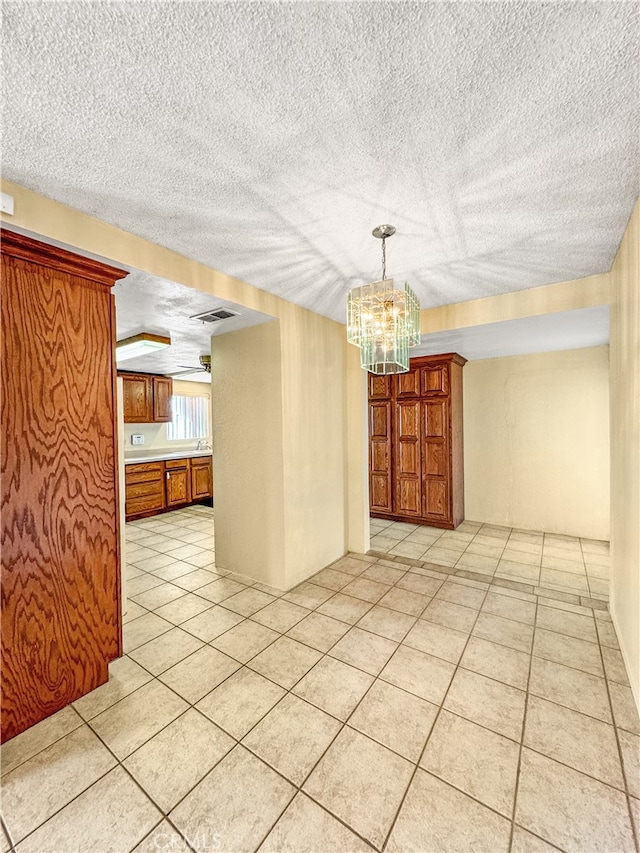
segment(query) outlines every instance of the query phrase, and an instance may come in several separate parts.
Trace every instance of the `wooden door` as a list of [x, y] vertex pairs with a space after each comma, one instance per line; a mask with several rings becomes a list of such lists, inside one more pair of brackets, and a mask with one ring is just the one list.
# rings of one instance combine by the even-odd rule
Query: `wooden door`
[[412, 369], [406, 373], [396, 374], [393, 378], [395, 381], [395, 394], [396, 398], [407, 398], [411, 397], [415, 398], [420, 397], [420, 373], [419, 369]]
[[[369, 408], [370, 462], [370, 508], [372, 512], [391, 513], [393, 506], [391, 453], [392, 449], [391, 440], [391, 418], [392, 404], [390, 400], [371, 402]], [[390, 377], [381, 377], [387, 379]]]
[[422, 516], [422, 508], [420, 422], [420, 404], [419, 400], [400, 400], [396, 401], [393, 450], [394, 456], [394, 476], [395, 486], [393, 512], [405, 516], [418, 517]]
[[190, 489], [190, 470], [188, 464], [188, 460], [179, 460], [185, 463], [183, 468], [173, 462], [165, 464], [167, 469], [165, 477], [166, 497], [166, 507], [176, 506], [190, 502], [191, 498]]
[[153, 422], [171, 422], [171, 416], [172, 379], [170, 377], [152, 376], [153, 416]]
[[450, 496], [450, 455], [449, 432], [449, 401], [445, 399], [429, 399], [422, 402], [423, 426], [424, 434], [422, 448], [423, 494], [423, 515], [427, 521], [436, 523], [451, 522]]
[[211, 497], [213, 493], [212, 482], [212, 463], [210, 459], [206, 458], [202, 459], [198, 458], [191, 459], [191, 500], [195, 501]]
[[1, 380], [2, 398], [1, 517], [2, 531], [2, 612], [1, 616], [2, 740], [7, 740], [107, 681], [109, 661], [121, 654], [120, 581], [113, 352], [115, 343], [111, 286], [126, 273], [2, 229], [2, 285], [0, 305], [2, 336]]
[[123, 399], [124, 423], [149, 423], [153, 421], [153, 389], [150, 376], [131, 374], [123, 374]]

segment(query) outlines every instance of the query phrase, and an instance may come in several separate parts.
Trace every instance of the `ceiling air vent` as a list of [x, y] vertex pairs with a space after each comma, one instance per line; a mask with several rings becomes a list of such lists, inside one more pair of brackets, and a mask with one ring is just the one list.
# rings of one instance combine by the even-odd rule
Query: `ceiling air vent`
[[237, 316], [239, 312], [232, 311], [226, 308], [219, 308], [214, 310], [191, 316], [190, 319], [197, 319], [204, 323], [210, 323], [228, 319], [232, 317]]

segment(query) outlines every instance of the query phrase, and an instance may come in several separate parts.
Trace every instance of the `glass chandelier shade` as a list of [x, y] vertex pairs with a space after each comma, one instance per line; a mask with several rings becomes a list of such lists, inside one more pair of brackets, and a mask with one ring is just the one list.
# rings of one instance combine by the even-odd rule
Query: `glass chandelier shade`
[[383, 239], [383, 278], [373, 283], [353, 288], [347, 296], [347, 340], [360, 348], [362, 368], [372, 373], [380, 375], [407, 372], [409, 368], [409, 348], [420, 342], [420, 304], [415, 294], [406, 281], [402, 286], [394, 287], [394, 280], [386, 278], [385, 259], [385, 239], [396, 231], [392, 226], [380, 226], [373, 233]]

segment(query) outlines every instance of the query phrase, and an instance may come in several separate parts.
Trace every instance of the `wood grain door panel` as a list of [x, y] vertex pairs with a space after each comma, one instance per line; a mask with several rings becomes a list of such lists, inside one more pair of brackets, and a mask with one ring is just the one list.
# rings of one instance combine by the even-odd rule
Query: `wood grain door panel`
[[394, 377], [396, 385], [396, 398], [420, 397], [420, 370], [411, 370], [406, 373], [396, 374]]
[[166, 506], [169, 507], [188, 503], [191, 501], [189, 467], [177, 469], [167, 470], [166, 475]]
[[393, 446], [394, 462], [394, 512], [413, 516], [422, 514], [421, 486], [420, 401], [402, 399], [396, 402], [396, 414]]
[[171, 416], [172, 379], [168, 377], [154, 376], [151, 378], [152, 384], [153, 412], [153, 422], [171, 422]]
[[391, 376], [378, 376], [373, 374], [369, 374], [369, 399], [373, 400], [380, 399], [388, 399], [391, 395]]
[[149, 423], [153, 421], [153, 390], [150, 376], [129, 374], [131, 375], [123, 375], [123, 399], [124, 423]]
[[428, 479], [424, 486], [424, 515], [429, 520], [439, 521], [448, 520], [450, 515], [448, 485], [445, 480], [440, 480]]
[[423, 396], [448, 396], [450, 391], [449, 374], [449, 364], [437, 364], [427, 367], [422, 367], [420, 371], [421, 375], [421, 390]]
[[[391, 513], [393, 504], [392, 491], [391, 445], [391, 411], [392, 405], [390, 401], [375, 401], [370, 404], [369, 413], [369, 439], [370, 477], [369, 483], [370, 491], [370, 506], [372, 511]], [[371, 376], [370, 379], [389, 379], [389, 377], [375, 377]]]
[[211, 460], [202, 461], [195, 459], [191, 463], [191, 500], [195, 501], [210, 497], [213, 495], [212, 481], [212, 464]]
[[[2, 741], [10, 738], [108, 680], [108, 662], [121, 654], [116, 451], [115, 443], [112, 299], [109, 286], [126, 273], [86, 260], [87, 279], [82, 275], [85, 259], [3, 230], [1, 312], [2, 334], [2, 612]], [[14, 253], [36, 258], [42, 261], [19, 259]], [[102, 269], [105, 281], [95, 278]]]

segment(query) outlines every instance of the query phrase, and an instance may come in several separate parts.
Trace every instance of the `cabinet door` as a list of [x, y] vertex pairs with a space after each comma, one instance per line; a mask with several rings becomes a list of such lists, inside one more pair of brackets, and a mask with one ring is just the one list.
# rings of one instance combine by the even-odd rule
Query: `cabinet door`
[[423, 489], [423, 514], [428, 521], [439, 522], [451, 522], [450, 495], [450, 455], [449, 432], [449, 402], [445, 398], [422, 401], [423, 413], [423, 425], [424, 433], [422, 451]]
[[129, 374], [131, 375], [122, 375], [123, 381], [124, 423], [149, 423], [153, 421], [153, 391], [150, 376]]
[[391, 435], [391, 401], [374, 401], [369, 404], [370, 462], [370, 510], [376, 512], [392, 512]]
[[391, 376], [384, 375], [384, 376], [369, 374], [369, 399], [385, 399], [391, 397]]
[[394, 453], [394, 513], [415, 517], [422, 516], [421, 480], [420, 413], [420, 401], [398, 400], [395, 408]]
[[421, 376], [422, 396], [434, 397], [435, 396], [448, 396], [450, 384], [449, 381], [449, 363], [435, 364], [420, 368]]
[[420, 397], [420, 370], [416, 369], [411, 369], [407, 372], [394, 375], [397, 398]]
[[211, 497], [213, 493], [212, 474], [212, 464], [211, 460], [207, 459], [203, 461], [199, 459], [193, 459], [191, 463], [191, 498], [193, 502], [205, 498]]
[[152, 376], [152, 383], [153, 411], [153, 422], [171, 422], [171, 416], [172, 379], [168, 377]]
[[190, 490], [190, 471], [188, 466], [181, 468], [172, 468], [167, 470], [165, 483], [166, 489], [166, 507], [189, 503], [191, 499]]

